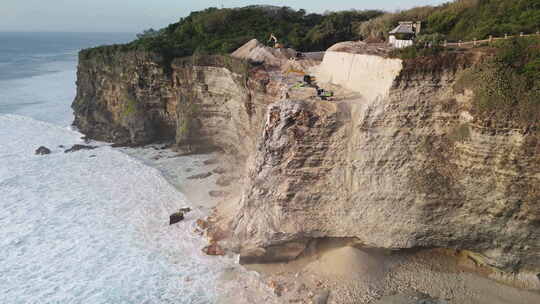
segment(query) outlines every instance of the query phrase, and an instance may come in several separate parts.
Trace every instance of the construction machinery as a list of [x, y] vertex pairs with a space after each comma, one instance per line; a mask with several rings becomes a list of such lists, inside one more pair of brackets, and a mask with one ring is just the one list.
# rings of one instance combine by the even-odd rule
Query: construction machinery
[[274, 48], [279, 48], [277, 49], [284, 48], [284, 45], [278, 42], [278, 40], [276, 36], [272, 33], [271, 32], [268, 42], [272, 42], [273, 40], [274, 44]]
[[317, 96], [322, 100], [327, 100], [335, 95], [334, 94], [332, 91], [328, 91], [321, 88], [317, 88]]

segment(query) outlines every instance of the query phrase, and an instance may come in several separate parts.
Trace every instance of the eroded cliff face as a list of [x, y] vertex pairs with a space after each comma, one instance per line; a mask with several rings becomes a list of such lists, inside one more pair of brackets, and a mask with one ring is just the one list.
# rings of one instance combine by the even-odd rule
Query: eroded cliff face
[[442, 247], [473, 251], [479, 254], [482, 261], [506, 270], [523, 269], [540, 272], [540, 162], [536, 138], [522, 130], [485, 128], [470, 114], [471, 92], [458, 93], [453, 88], [460, 70], [400, 77], [402, 61], [373, 55], [351, 54], [333, 51], [328, 53], [318, 71], [319, 82], [328, 82], [355, 92], [333, 101], [281, 99], [280, 93], [285, 84], [279, 71], [263, 65], [245, 66], [243, 61], [226, 62], [222, 59], [194, 60], [176, 60], [169, 71], [164, 70], [159, 59], [148, 54], [134, 53], [119, 54], [112, 58], [81, 59], [78, 74], [78, 94], [73, 106], [76, 114], [75, 125], [91, 137], [122, 143], [143, 144], [161, 138], [175, 139], [179, 149], [189, 152], [215, 146], [248, 167], [238, 198], [222, 203], [212, 220], [213, 239], [240, 253], [243, 261], [281, 261], [295, 258], [314, 240], [322, 238], [345, 238], [369, 246], [397, 249]]
[[151, 54], [142, 52], [119, 53], [80, 59], [78, 68], [77, 95], [72, 107], [75, 112], [75, 125], [90, 138], [115, 142], [119, 144], [134, 145], [145, 144], [159, 140], [174, 140], [179, 150], [188, 153], [205, 151], [217, 148], [239, 160], [245, 160], [254, 149], [256, 140], [267, 105], [275, 100], [275, 94], [267, 94], [268, 75], [263, 67], [254, 67], [247, 63], [230, 57], [212, 56], [178, 59], [174, 60], [168, 69], [161, 58]]
[[[366, 55], [340, 54], [330, 53], [320, 68], [329, 81], [358, 91], [363, 97], [333, 102], [319, 101], [284, 100], [270, 105], [254, 162], [250, 167], [248, 183], [228, 226], [234, 241], [229, 245], [241, 252], [241, 259], [247, 262], [283, 261], [297, 257], [310, 241], [322, 238], [355, 238], [356, 242], [367, 246], [397, 249], [408, 248], [454, 248], [476, 252], [478, 261], [509, 271], [520, 269], [540, 271], [540, 189], [540, 161], [534, 136], [521, 130], [484, 128], [469, 113], [472, 92], [456, 93], [453, 88], [458, 72], [413, 76], [399, 82], [395, 60]], [[347, 72], [343, 67], [348, 64], [374, 70], [350, 71], [351, 78], [332, 74]], [[280, 245], [288, 249], [283, 252], [279, 250]]]

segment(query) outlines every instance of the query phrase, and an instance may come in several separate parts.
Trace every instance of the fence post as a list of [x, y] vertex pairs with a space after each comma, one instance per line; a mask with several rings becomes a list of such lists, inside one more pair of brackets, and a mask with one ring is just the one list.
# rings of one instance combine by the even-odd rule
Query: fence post
[[476, 46], [477, 44], [477, 39], [475, 38], [473, 38], [473, 46]]
[[444, 43], [444, 47], [447, 47], [447, 40], [445, 40]]
[[523, 37], [524, 35], [524, 33], [522, 31], [520, 34], [520, 37]]
[[509, 38], [508, 37], [508, 34], [506, 32], [505, 34], [505, 39]]
[[459, 40], [458, 43], [458, 47], [461, 47], [461, 44], [462, 40]]
[[493, 40], [493, 36], [491, 34], [489, 37], [489, 44], [491, 44]]

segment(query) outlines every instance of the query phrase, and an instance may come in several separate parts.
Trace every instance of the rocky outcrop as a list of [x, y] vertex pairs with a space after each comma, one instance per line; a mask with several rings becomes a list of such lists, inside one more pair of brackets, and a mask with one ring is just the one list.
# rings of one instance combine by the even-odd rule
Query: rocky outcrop
[[264, 66], [254, 67], [245, 61], [226, 56], [211, 56], [176, 59], [169, 65], [165, 64], [162, 58], [149, 53], [139, 52], [120, 52], [94, 57], [80, 56], [78, 69], [77, 94], [72, 106], [75, 113], [74, 124], [89, 138], [110, 141], [120, 144], [139, 145], [158, 140], [174, 140], [181, 151], [191, 153], [217, 148], [244, 160], [255, 145], [256, 132], [262, 127], [261, 121], [265, 111], [266, 105], [274, 101], [273, 97], [264, 94], [269, 81]]
[[290, 58], [296, 57], [296, 51], [292, 49], [284, 48], [272, 48], [266, 47], [256, 39], [252, 39], [247, 43], [237, 50], [230, 55], [236, 58], [247, 60], [254, 62], [263, 63], [270, 66], [282, 66], [287, 64]]
[[91, 146], [78, 144], [74, 144], [71, 148], [65, 150], [64, 153], [69, 153], [76, 152], [82, 150], [92, 150], [98, 148], [97, 146]]
[[[399, 82], [396, 60], [374, 64], [386, 60], [368, 55], [337, 54], [330, 52], [319, 69], [333, 74], [330, 78], [333, 83], [358, 91], [363, 97], [337, 102], [286, 100], [270, 105], [254, 161], [250, 168], [247, 185], [241, 199], [237, 202], [236, 213], [223, 230], [230, 229], [233, 241], [230, 246], [240, 252], [243, 260], [270, 261], [279, 246], [287, 247], [290, 243], [307, 245], [309, 241], [324, 238], [353, 238], [365, 246], [398, 249], [403, 248], [456, 248], [476, 252], [482, 262], [508, 271], [520, 269], [540, 271], [538, 256], [540, 249], [540, 161], [534, 136], [521, 130], [484, 128], [470, 115], [471, 93], [457, 94], [452, 88], [458, 74], [451, 72], [415, 76]], [[354, 66], [364, 66], [364, 71], [350, 70], [355, 77], [336, 75], [347, 69], [323, 66], [334, 61], [337, 56]], [[369, 85], [374, 78], [382, 79], [377, 84]]]
[[39, 148], [35, 150], [35, 154], [38, 155], [46, 155], [51, 153], [51, 150], [46, 147], [42, 146], [39, 147]]
[[241, 60], [228, 57], [214, 57], [175, 59], [168, 69], [153, 55], [133, 52], [117, 54], [110, 58], [80, 59], [78, 75], [78, 94], [73, 106], [76, 116], [75, 125], [91, 137], [118, 142], [142, 144], [161, 138], [175, 139], [178, 149], [189, 152], [218, 148], [247, 168], [239, 195], [219, 206], [209, 228], [215, 242], [241, 253], [241, 260], [245, 262], [285, 261], [296, 258], [313, 241], [325, 238], [351, 238], [358, 244], [394, 249], [407, 248], [453, 248], [475, 252], [481, 261], [502, 269], [540, 271], [540, 188], [540, 163], [537, 137], [522, 130], [486, 128], [471, 115], [471, 92], [457, 93], [453, 88], [460, 69], [426, 74], [403, 73], [401, 61], [368, 54], [350, 54], [335, 50], [327, 53], [321, 66], [317, 68], [319, 82], [327, 82], [355, 93], [331, 102], [312, 99], [280, 100], [282, 90], [288, 82], [283, 77], [282, 68], [265, 64], [247, 65], [251, 54], [262, 54], [255, 43], [246, 49]]

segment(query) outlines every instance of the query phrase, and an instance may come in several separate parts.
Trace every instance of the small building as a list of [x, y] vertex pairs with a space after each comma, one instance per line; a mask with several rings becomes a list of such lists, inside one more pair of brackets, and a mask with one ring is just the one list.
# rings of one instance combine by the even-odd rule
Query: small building
[[421, 22], [403, 21], [405, 22], [399, 22], [399, 25], [391, 31], [389, 33], [389, 44], [396, 48], [402, 48], [414, 45], [414, 40], [416, 36], [420, 33], [421, 27]]

